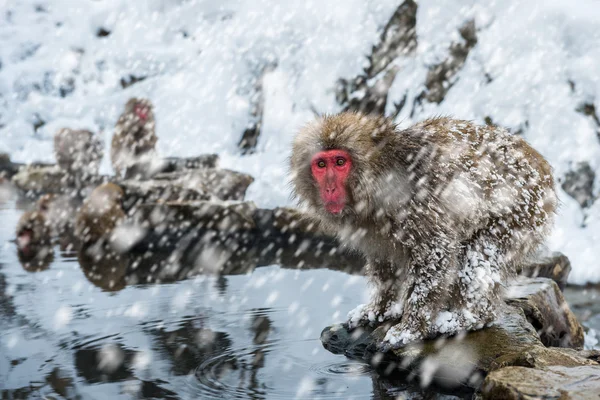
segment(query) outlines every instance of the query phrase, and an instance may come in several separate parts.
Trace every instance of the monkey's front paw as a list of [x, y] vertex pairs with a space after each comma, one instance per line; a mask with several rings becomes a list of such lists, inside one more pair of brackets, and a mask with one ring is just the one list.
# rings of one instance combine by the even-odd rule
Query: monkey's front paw
[[406, 345], [412, 342], [423, 339], [423, 335], [419, 332], [415, 330], [409, 329], [404, 323], [400, 323], [391, 327], [387, 332], [382, 342], [379, 346], [379, 350], [383, 352], [390, 350], [397, 349]]
[[360, 326], [372, 325], [378, 321], [379, 317], [378, 313], [375, 307], [371, 304], [362, 304], [357, 307], [348, 313], [348, 325], [350, 329], [353, 329]]

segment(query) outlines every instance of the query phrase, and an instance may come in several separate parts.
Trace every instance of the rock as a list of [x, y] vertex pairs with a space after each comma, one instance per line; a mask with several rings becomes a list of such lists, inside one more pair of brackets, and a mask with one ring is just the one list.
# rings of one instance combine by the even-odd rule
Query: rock
[[584, 341], [584, 335], [583, 328], [567, 304], [557, 284], [553, 281], [543, 278], [536, 278], [517, 281], [508, 288], [506, 295], [506, 300], [508, 304], [517, 306], [523, 310], [528, 321], [537, 331], [544, 346], [579, 348], [583, 347]]
[[569, 275], [571, 271], [571, 265], [569, 259], [563, 254], [559, 252], [555, 252], [550, 254], [543, 254], [539, 255], [533, 260], [523, 265], [517, 269], [517, 272], [522, 275], [533, 278], [538, 277], [549, 278], [556, 282], [561, 290], [564, 290], [567, 284]]
[[382, 71], [395, 59], [400, 56], [407, 55], [413, 52], [417, 48], [416, 23], [416, 19], [418, 6], [416, 2], [412, 0], [406, 0], [398, 7], [386, 25], [376, 46], [374, 46], [370, 58], [370, 66], [366, 71], [367, 75], [373, 77]]
[[243, 200], [248, 187], [254, 180], [253, 176], [235, 171], [224, 169], [198, 169], [188, 171], [181, 173], [166, 173], [158, 174], [152, 179], [155, 181], [169, 182], [174, 185], [191, 190], [200, 190], [221, 200]]
[[129, 167], [127, 173], [127, 178], [131, 178], [146, 180], [154, 178], [159, 174], [164, 173], [182, 173], [191, 170], [206, 168], [216, 168], [219, 158], [217, 154], [205, 154], [194, 157], [181, 158], [175, 157], [169, 157], [160, 159], [154, 157], [140, 160], [135, 164]]
[[[131, 249], [132, 258], [130, 271], [137, 276], [127, 281], [147, 282], [176, 280], [199, 274], [240, 274], [247, 273], [258, 267], [277, 264], [284, 268], [302, 269], [309, 268], [325, 268], [357, 274], [362, 273], [364, 263], [361, 258], [346, 253], [330, 240], [302, 231], [304, 221], [296, 226], [292, 223], [302, 215], [290, 209], [259, 209], [251, 202], [188, 201], [178, 202], [145, 203], [137, 206], [128, 220], [129, 224], [145, 232], [144, 238]], [[293, 222], [282, 224], [282, 220]]]
[[471, 50], [477, 43], [476, 29], [474, 20], [468, 20], [459, 30], [463, 41], [452, 43], [449, 50], [449, 54], [446, 60], [439, 64], [432, 66], [429, 71], [425, 83], [426, 89], [421, 96], [431, 103], [441, 103], [454, 83], [454, 78], [463, 66]]
[[[14, 186], [23, 191], [29, 197], [36, 197], [42, 194], [53, 194], [78, 192], [82, 188], [77, 181], [73, 180], [69, 173], [63, 170], [56, 165], [50, 164], [33, 164], [22, 166], [12, 178], [12, 182]], [[93, 187], [103, 183], [107, 180], [106, 176], [94, 175], [88, 177], [85, 182], [81, 182], [82, 186]]]
[[12, 162], [9, 155], [6, 153], [0, 153], [0, 177], [11, 179], [18, 171], [21, 165]]
[[145, 228], [153, 229], [166, 227], [184, 232], [191, 228], [214, 229], [225, 235], [243, 231], [249, 231], [257, 228], [253, 217], [257, 207], [251, 202], [228, 203], [205, 201], [168, 201], [157, 204], [141, 204], [133, 217], [142, 223], [146, 224]]
[[563, 400], [574, 399], [598, 399], [600, 391], [600, 366], [576, 366], [572, 367], [556, 366], [551, 366], [542, 370], [522, 367], [509, 367], [500, 369], [489, 374], [482, 385], [482, 399], [526, 400], [531, 399], [559, 399]]
[[26, 166], [22, 168], [12, 177], [12, 181], [15, 186], [29, 195], [37, 195], [47, 193], [63, 193], [68, 185], [69, 179], [68, 173], [64, 171], [54, 164], [53, 166]]
[[200, 200], [209, 200], [211, 196], [204, 185], [200, 183], [193, 185], [188, 182], [184, 182], [175, 180], [159, 179], [152, 179], [143, 181], [135, 180], [126, 180], [117, 183], [123, 188], [125, 195], [123, 206], [124, 210], [128, 212], [144, 204], [149, 204], [169, 202], [182, 202]]
[[[579, 352], [572, 349], [545, 347], [536, 330], [529, 322], [521, 305], [529, 311], [545, 312], [544, 322], [554, 320], [566, 324], [562, 311], [549, 309], [552, 302], [562, 298], [556, 284], [549, 280], [540, 278], [536, 280], [528, 280], [530, 286], [525, 282], [519, 283], [518, 297], [509, 301], [515, 305], [506, 304], [493, 326], [453, 337], [426, 341], [383, 353], [375, 352], [376, 346], [384, 337], [391, 324], [384, 324], [374, 328], [368, 328], [351, 331], [341, 324], [325, 328], [321, 335], [321, 340], [325, 348], [332, 352], [368, 362], [384, 375], [404, 374], [410, 379], [419, 376], [422, 385], [426, 386], [433, 382], [439, 385], [450, 386], [468, 385], [476, 388], [487, 373], [508, 366], [524, 366], [532, 368], [541, 368], [553, 365], [574, 366], [597, 365], [590, 357], [596, 357], [600, 352]], [[571, 342], [564, 342], [574, 345], [581, 332], [579, 327], [572, 327]], [[525, 295], [528, 299], [524, 301], [521, 295]], [[568, 323], [577, 323], [569, 319]]]
[[371, 113], [383, 115], [385, 112], [389, 90], [393, 83], [396, 76], [399, 71], [399, 67], [391, 64], [396, 58], [413, 54], [417, 46], [416, 25], [417, 4], [412, 0], [405, 0], [396, 10], [384, 28], [379, 41], [373, 48], [368, 58], [370, 62], [364, 73], [350, 80], [342, 79], [338, 80], [336, 91], [336, 99], [338, 103], [344, 106], [344, 110], [358, 111], [369, 114]]
[[159, 171], [163, 173], [176, 172], [180, 172], [186, 170], [204, 168], [216, 168], [219, 160], [218, 154], [206, 154], [198, 156], [185, 158], [169, 157], [163, 159], [164, 167]]
[[562, 181], [561, 187], [565, 192], [579, 203], [583, 209], [592, 205], [595, 199], [594, 192], [595, 173], [591, 167], [587, 162], [580, 162], [575, 165], [574, 169], [566, 173], [566, 174]]
[[242, 154], [251, 154], [255, 151], [262, 128], [264, 109], [265, 96], [264, 93], [264, 81], [267, 74], [273, 71], [276, 67], [276, 63], [269, 63], [266, 65], [262, 66], [259, 75], [253, 83], [253, 87], [250, 91], [250, 111], [249, 120], [240, 140], [238, 146]]

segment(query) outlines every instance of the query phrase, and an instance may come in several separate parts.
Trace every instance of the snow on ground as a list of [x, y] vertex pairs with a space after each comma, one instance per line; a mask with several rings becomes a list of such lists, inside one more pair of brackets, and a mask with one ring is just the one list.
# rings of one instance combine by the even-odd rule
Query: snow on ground
[[[209, 152], [219, 152], [222, 166], [247, 172], [258, 178], [249, 191], [249, 198], [266, 207], [290, 203], [286, 161], [292, 137], [298, 127], [313, 117], [313, 110], [335, 113], [334, 84], [339, 77], [352, 78], [366, 65], [366, 57], [400, 0], [330, 0], [326, 1], [236, 0], [103, 0], [0, 0], [0, 151], [8, 151], [16, 161], [53, 161], [51, 137], [59, 126], [84, 127], [101, 133], [107, 150], [115, 121], [129, 96], [148, 96], [155, 104], [160, 152], [166, 155], [188, 156]], [[402, 62], [403, 68], [391, 88], [388, 107], [408, 93], [410, 99], [421, 92], [428, 67], [443, 59], [451, 42], [458, 39], [458, 28], [467, 18], [475, 18], [479, 40], [442, 104], [428, 104], [410, 118], [407, 106], [397, 119], [405, 124], [436, 114], [448, 114], [481, 122], [489, 115], [495, 123], [515, 129], [524, 128], [526, 138], [550, 160], [560, 178], [578, 161], [588, 161], [594, 170], [600, 169], [600, 144], [593, 119], [575, 110], [584, 103], [593, 104], [600, 110], [600, 84], [597, 65], [600, 61], [600, 2], [593, 0], [564, 1], [501, 0], [482, 2], [474, 0], [421, 0], [417, 17], [418, 48], [415, 56]], [[571, 282], [600, 281], [600, 245], [600, 206], [597, 202], [587, 211], [561, 191], [561, 214], [549, 246], [568, 255], [574, 265]], [[277, 67], [265, 76], [265, 115], [257, 153], [240, 157], [236, 144], [249, 121], [253, 86], [263, 68], [276, 62]], [[130, 81], [131, 76], [147, 78], [123, 90], [120, 80]], [[111, 172], [107, 156], [102, 170]], [[100, 29], [111, 34], [98, 37]], [[40, 120], [46, 123], [33, 131]]]

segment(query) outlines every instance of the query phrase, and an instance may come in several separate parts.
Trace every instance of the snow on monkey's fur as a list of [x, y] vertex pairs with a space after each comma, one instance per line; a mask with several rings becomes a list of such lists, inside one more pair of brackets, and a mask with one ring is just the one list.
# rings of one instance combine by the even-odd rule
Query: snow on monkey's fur
[[[397, 347], [414, 340], [481, 328], [494, 320], [497, 305], [501, 303], [501, 286], [514, 272], [515, 266], [542, 243], [551, 228], [557, 202], [551, 168], [543, 157], [523, 140], [498, 127], [476, 125], [470, 122], [446, 118], [429, 119], [402, 131], [388, 119], [351, 113], [321, 117], [299, 132], [295, 140], [291, 160], [292, 179], [299, 202], [308, 208], [323, 228], [336, 234], [342, 242], [362, 252], [368, 260], [366, 271], [374, 290], [370, 303], [361, 305], [348, 314], [350, 327], [396, 320], [384, 339], [384, 346]], [[318, 186], [311, 173], [310, 162], [316, 152], [333, 149], [345, 150], [353, 161], [346, 183], [348, 202], [340, 214], [327, 213], [320, 198]]]

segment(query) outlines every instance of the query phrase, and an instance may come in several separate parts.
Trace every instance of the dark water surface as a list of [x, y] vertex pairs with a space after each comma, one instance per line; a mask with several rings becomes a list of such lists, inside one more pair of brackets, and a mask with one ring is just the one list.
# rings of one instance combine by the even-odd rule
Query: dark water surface
[[80, 268], [75, 255], [55, 249], [54, 259], [47, 270], [29, 273], [21, 267], [16, 255], [14, 228], [20, 214], [13, 203], [0, 204], [0, 398], [38, 398], [46, 396], [72, 398], [156, 398], [209, 399], [213, 398], [266, 399], [295, 398], [385, 399], [390, 398], [455, 398], [422, 393], [415, 387], [393, 386], [377, 378], [368, 366], [328, 352], [320, 345], [319, 334], [324, 327], [343, 320], [348, 311], [364, 300], [366, 285], [364, 278], [324, 269], [299, 271], [270, 266], [257, 269], [250, 274], [218, 277], [199, 276], [175, 283], [128, 286], [113, 292], [104, 291], [88, 280]]

